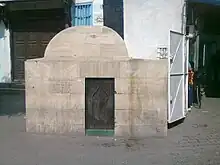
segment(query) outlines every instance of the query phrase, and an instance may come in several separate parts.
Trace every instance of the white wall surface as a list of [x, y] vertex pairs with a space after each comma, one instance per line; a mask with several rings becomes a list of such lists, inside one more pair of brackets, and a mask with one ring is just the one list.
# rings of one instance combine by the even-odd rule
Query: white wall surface
[[130, 57], [131, 55], [133, 58], [156, 59], [157, 57], [157, 47], [164, 46], [168, 47], [168, 41], [169, 31], [173, 30], [181, 33], [184, 8], [184, 0], [124, 0], [124, 36], [127, 46]]
[[93, 25], [96, 25], [103, 26], [104, 22], [103, 21], [103, 0], [94, 0], [93, 3]]
[[8, 29], [5, 29], [5, 26], [3, 22], [0, 22], [0, 82], [10, 82], [11, 80], [11, 65], [10, 48], [10, 34]]

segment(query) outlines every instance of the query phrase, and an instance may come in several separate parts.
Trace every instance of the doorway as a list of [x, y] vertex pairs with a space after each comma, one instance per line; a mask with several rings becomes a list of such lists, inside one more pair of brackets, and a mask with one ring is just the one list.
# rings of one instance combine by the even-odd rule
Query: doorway
[[219, 22], [220, 14], [219, 6], [212, 4], [214, 5], [199, 3], [194, 3], [192, 2], [188, 4], [188, 25], [192, 26], [194, 30], [193, 31], [194, 37], [190, 40], [196, 43], [190, 47], [194, 50], [190, 58], [193, 59], [195, 72], [197, 72], [197, 75], [200, 75], [199, 81], [204, 89], [202, 90], [206, 97], [211, 97], [220, 98], [220, 64], [219, 66], [220, 60], [220, 29], [219, 31], [220, 26]]
[[115, 120], [115, 98], [114, 94], [115, 88], [115, 82], [114, 78], [86, 78], [85, 81], [85, 129], [86, 135], [101, 136], [113, 136], [114, 134]]

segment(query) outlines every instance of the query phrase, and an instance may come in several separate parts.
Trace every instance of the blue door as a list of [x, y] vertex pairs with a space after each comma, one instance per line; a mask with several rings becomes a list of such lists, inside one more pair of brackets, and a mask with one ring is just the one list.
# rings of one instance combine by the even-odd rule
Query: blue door
[[92, 18], [93, 14], [93, 7], [92, 2], [88, 2], [90, 3], [77, 3], [74, 5], [73, 5], [71, 13], [72, 13], [72, 25], [75, 26], [79, 26], [84, 25], [85, 27], [85, 25], [89, 26], [93, 24]]

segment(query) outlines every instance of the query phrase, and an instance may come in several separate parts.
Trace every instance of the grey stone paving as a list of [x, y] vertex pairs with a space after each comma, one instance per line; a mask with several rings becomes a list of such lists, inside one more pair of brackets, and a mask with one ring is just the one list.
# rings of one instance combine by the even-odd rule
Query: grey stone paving
[[[25, 123], [24, 116], [15, 114], [11, 117], [5, 116], [0, 116], [0, 165], [113, 165], [111, 164], [120, 165], [220, 165], [220, 99], [205, 99], [202, 110], [197, 109], [193, 109], [186, 119], [183, 123], [169, 130], [168, 137], [163, 139], [153, 138], [143, 140], [129, 139], [120, 139], [89, 137], [75, 137], [27, 134], [24, 128]], [[19, 105], [11, 100], [11, 104], [13, 104], [16, 112]]]

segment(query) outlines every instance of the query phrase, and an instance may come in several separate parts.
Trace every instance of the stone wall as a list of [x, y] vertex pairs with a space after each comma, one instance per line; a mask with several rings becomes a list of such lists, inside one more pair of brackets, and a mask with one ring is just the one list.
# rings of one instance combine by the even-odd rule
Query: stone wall
[[168, 75], [167, 66], [167, 60], [131, 60], [131, 72], [130, 76], [131, 82], [130, 81], [131, 91], [130, 97], [131, 107], [131, 134], [136, 137], [159, 136], [165, 136], [167, 133], [167, 103], [168, 98], [167, 81], [167, 73]]
[[76, 134], [85, 135], [85, 78], [88, 77], [109, 78], [107, 77], [115, 78], [115, 136], [134, 137], [161, 136], [166, 135], [167, 127], [167, 62], [163, 60], [139, 60], [129, 59], [127, 55], [127, 51], [123, 40], [119, 37], [117, 33], [106, 27], [72, 27], [61, 32], [50, 42], [46, 50], [44, 58], [31, 60], [26, 61], [25, 66], [26, 94], [26, 127], [28, 132], [34, 132], [70, 134]]

